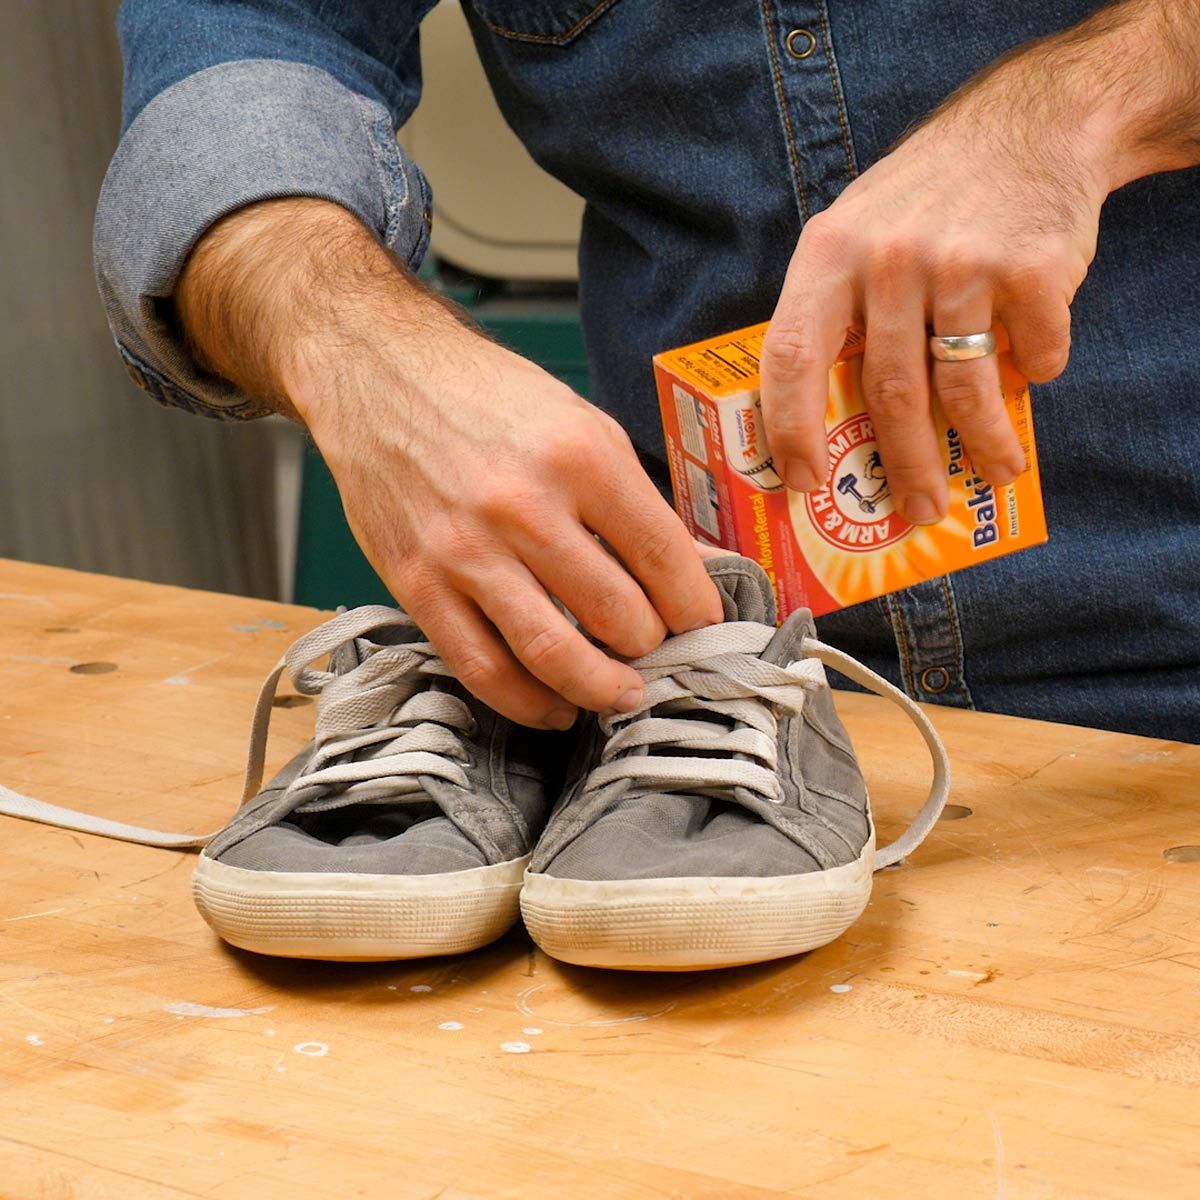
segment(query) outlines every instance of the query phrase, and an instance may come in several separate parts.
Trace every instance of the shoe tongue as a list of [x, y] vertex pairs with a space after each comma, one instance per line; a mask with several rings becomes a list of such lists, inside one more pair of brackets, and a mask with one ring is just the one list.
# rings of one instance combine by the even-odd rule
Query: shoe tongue
[[329, 669], [335, 674], [345, 674], [361, 664], [378, 648], [385, 645], [396, 645], [425, 640], [424, 636], [415, 625], [375, 629], [341, 645], [332, 653]]
[[770, 581], [760, 566], [750, 559], [734, 554], [704, 559], [705, 565], [721, 596], [726, 621], [750, 621], [774, 626], [776, 622], [776, 601]]

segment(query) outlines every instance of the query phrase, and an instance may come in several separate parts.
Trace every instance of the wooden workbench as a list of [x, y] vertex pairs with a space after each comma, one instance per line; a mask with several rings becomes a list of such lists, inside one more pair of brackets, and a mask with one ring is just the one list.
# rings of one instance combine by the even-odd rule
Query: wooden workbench
[[[1200, 861], [1200, 827], [1200, 747], [945, 709], [931, 710], [955, 766], [954, 806], [910, 864], [879, 874], [867, 914], [837, 943], [799, 959], [707, 974], [631, 975], [565, 967], [542, 956], [519, 929], [483, 952], [452, 959], [366, 966], [263, 960], [222, 946], [199, 919], [187, 895], [192, 855], [123, 844], [1, 818], [4, 883], [0, 905], [0, 1193], [5, 1199], [121, 1197], [374, 1198], [852, 1198], [1195, 1197], [1200, 1189]], [[249, 713], [259, 681], [287, 644], [322, 618], [314, 610], [0, 562], [0, 782], [43, 799], [165, 829], [205, 831], [222, 825], [237, 800]], [[884, 837], [923, 797], [928, 759], [908, 721], [881, 700], [848, 695], [842, 708], [868, 773]], [[308, 736], [312, 706], [278, 707], [271, 762], [280, 762]]]

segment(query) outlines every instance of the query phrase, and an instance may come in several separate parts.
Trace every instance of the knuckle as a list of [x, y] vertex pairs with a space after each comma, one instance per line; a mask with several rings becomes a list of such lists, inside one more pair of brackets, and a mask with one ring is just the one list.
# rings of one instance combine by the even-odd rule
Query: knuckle
[[1027, 377], [1037, 382], [1047, 382], [1059, 376], [1067, 365], [1070, 347], [1069, 338], [1061, 342], [1047, 343], [1013, 352], [1018, 366]]
[[1052, 295], [1055, 290], [1059, 272], [1053, 266], [1039, 259], [1020, 261], [1009, 264], [1005, 272], [1005, 290], [1011, 297], [1036, 300]]
[[540, 448], [542, 457], [556, 468], [575, 468], [582, 462], [590, 458], [596, 449], [597, 442], [594, 422], [575, 417], [561, 422], [543, 435]]
[[939, 377], [936, 387], [937, 395], [948, 415], [960, 420], [982, 414], [991, 410], [996, 406], [997, 400], [996, 395], [977, 381], [971, 380]]
[[886, 372], [872, 378], [866, 385], [867, 404], [873, 419], [876, 423], [891, 427], [906, 425], [911, 420], [919, 395], [919, 389], [912, 379], [898, 372]]
[[909, 239], [896, 235], [876, 243], [868, 252], [866, 258], [867, 275], [872, 278], [890, 280], [906, 274], [918, 256], [917, 248]]
[[[481, 485], [476, 498], [476, 506], [484, 521], [493, 526], [508, 526], [520, 524], [539, 509], [540, 498], [537, 489], [527, 480], [499, 477]], [[477, 551], [479, 540], [459, 527], [453, 527], [447, 534], [447, 546], [460, 554], [465, 551]]]
[[636, 453], [633, 441], [623, 426], [617, 421], [605, 413], [597, 412], [595, 416], [595, 420], [603, 436], [621, 453]]
[[637, 566], [641, 570], [653, 572], [662, 570], [668, 565], [678, 540], [673, 530], [655, 530], [646, 534], [639, 542], [634, 552]]
[[523, 635], [519, 635], [512, 640], [511, 647], [519, 660], [541, 678], [565, 659], [569, 661], [568, 635], [563, 631], [552, 626], [543, 626]]
[[816, 336], [815, 321], [807, 313], [791, 316], [787, 323], [772, 323], [764, 340], [761, 362], [763, 374], [779, 379], [785, 379], [809, 373], [818, 366], [820, 357]]
[[417, 567], [409, 570], [397, 583], [395, 590], [396, 598], [401, 601], [406, 611], [420, 621], [424, 619], [424, 614], [437, 611], [447, 591], [447, 584], [441, 573], [434, 569]]
[[462, 523], [453, 523], [444, 527], [432, 542], [436, 549], [437, 559], [448, 576], [453, 579], [468, 578], [473, 572], [473, 568], [484, 553], [486, 544], [478, 532]]
[[[931, 265], [931, 273], [936, 296], [943, 303], [949, 298], [951, 308], [966, 307], [965, 303], [982, 284], [989, 284], [996, 274], [999, 265], [987, 250], [963, 243], [954, 243], [939, 248], [936, 259]], [[958, 296], [965, 298], [955, 303]]]
[[786, 408], [772, 414], [771, 420], [767, 424], [767, 438], [773, 456], [777, 459], [799, 455], [808, 443], [810, 431], [804, 422], [801, 414], [791, 409]]
[[806, 219], [798, 244], [805, 252], [827, 261], [838, 256], [842, 252], [845, 242], [844, 235], [836, 218], [827, 210], [823, 210]]
[[893, 453], [884, 463], [887, 481], [894, 496], [900, 497], [916, 491], [923, 491], [928, 489], [930, 469], [927, 463], [915, 457]]
[[607, 637], [620, 634], [628, 628], [632, 615], [628, 598], [623, 592], [616, 590], [606, 590], [588, 598], [585, 614], [579, 614], [591, 632]]
[[467, 651], [458, 654], [444, 655], [459, 682], [474, 695], [484, 699], [488, 693], [499, 691], [506, 679], [503, 665], [482, 651]]
[[977, 272], [977, 264], [974, 256], [964, 247], [956, 243], [942, 247], [932, 269], [933, 281], [938, 293], [958, 291], [972, 279]]
[[582, 426], [582, 422], [574, 420], [564, 421], [543, 435], [541, 449], [547, 460], [559, 466], [573, 467], [584, 458], [592, 447], [588, 433]]

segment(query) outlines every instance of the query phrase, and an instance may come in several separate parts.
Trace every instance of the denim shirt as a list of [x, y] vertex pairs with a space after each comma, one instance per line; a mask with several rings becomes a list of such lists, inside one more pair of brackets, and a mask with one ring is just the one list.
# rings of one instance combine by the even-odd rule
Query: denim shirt
[[[659, 486], [669, 486], [650, 363], [655, 352], [770, 317], [800, 228], [944, 96], [1009, 48], [1077, 22], [1100, 5], [1091, 0], [1028, 0], [1000, 5], [964, 0], [691, 0], [464, 0], [463, 8], [503, 113], [537, 160], [587, 200], [580, 253], [582, 313], [596, 401], [624, 423]], [[1034, 391], [1050, 543], [824, 617], [820, 631], [923, 700], [1200, 741], [1200, 171], [1193, 169], [1139, 180], [1105, 204], [1096, 259], [1074, 302], [1072, 362], [1062, 379]], [[195, 369], [175, 333], [168, 300], [188, 249], [219, 216], [256, 199], [293, 193], [328, 198], [354, 211], [413, 266], [427, 249], [430, 193], [420, 172], [394, 141], [420, 94], [417, 28], [430, 3], [311, 0], [125, 0], [119, 23], [126, 64], [123, 134], [100, 197], [96, 228], [97, 278], [120, 350], [136, 382], [158, 399], [204, 415], [244, 419], [264, 411], [253, 399]]]

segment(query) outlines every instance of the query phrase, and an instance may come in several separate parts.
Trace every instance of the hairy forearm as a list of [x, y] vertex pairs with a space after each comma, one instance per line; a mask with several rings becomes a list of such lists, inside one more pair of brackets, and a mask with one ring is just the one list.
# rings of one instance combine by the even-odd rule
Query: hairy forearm
[[1094, 17], [1064, 35], [1059, 63], [1094, 101], [1099, 131], [1110, 138], [1110, 175], [1113, 188], [1150, 173], [1187, 167], [1200, 161], [1200, 0], [1124, 0], [1099, 11]]
[[[1008, 122], [1025, 134], [1018, 141], [1020, 154], [1042, 154], [1046, 172], [1086, 170], [1094, 175], [1097, 187], [1106, 194], [1143, 175], [1187, 167], [1200, 162], [1200, 0], [1123, 0], [1103, 7], [1079, 25], [1010, 51], [948, 99], [923, 125], [950, 111], [983, 114], [1002, 109]], [[1032, 144], [1028, 134], [1035, 131], [1040, 135]]]
[[387, 336], [395, 345], [412, 347], [414, 370], [432, 327], [446, 326], [462, 334], [463, 326], [436, 296], [420, 285], [351, 213], [332, 203], [299, 197], [262, 201], [232, 213], [207, 232], [190, 255], [174, 291], [175, 312], [190, 351], [201, 366], [310, 427], [318, 418], [323, 388], [308, 386], [316, 373], [351, 369], [357, 345], [365, 338]]

